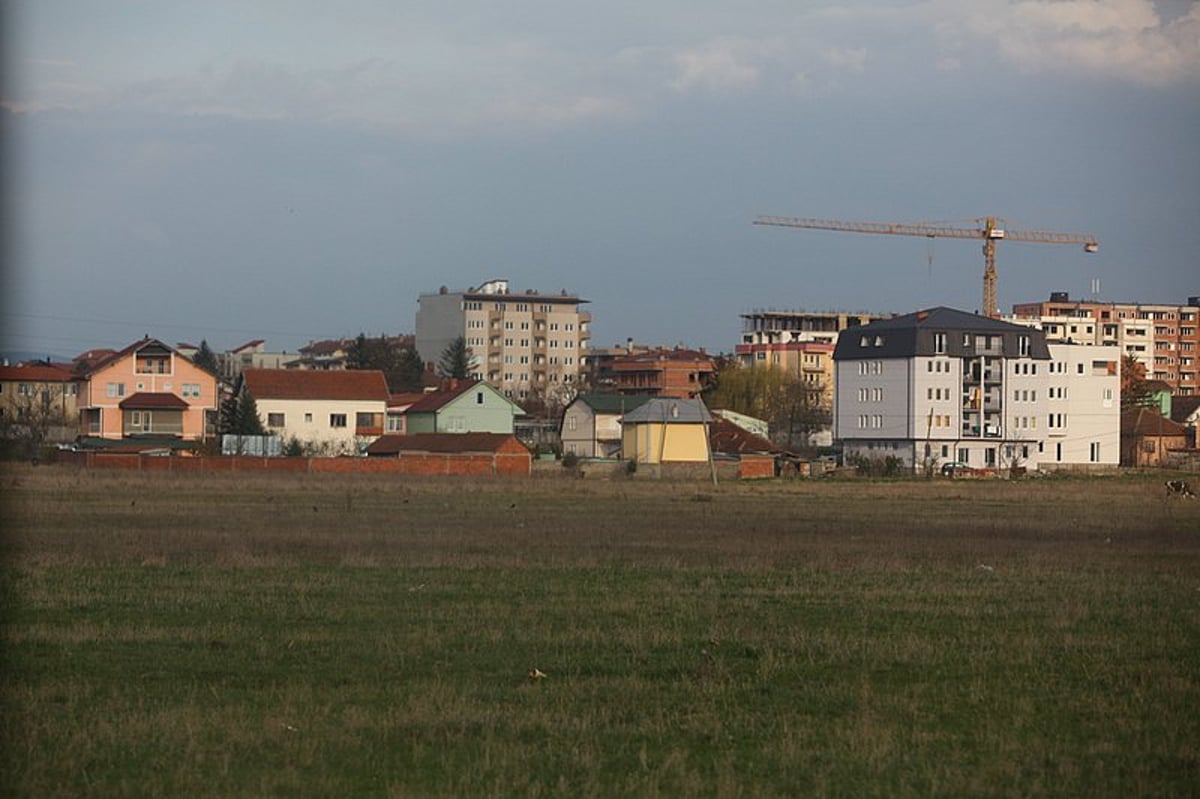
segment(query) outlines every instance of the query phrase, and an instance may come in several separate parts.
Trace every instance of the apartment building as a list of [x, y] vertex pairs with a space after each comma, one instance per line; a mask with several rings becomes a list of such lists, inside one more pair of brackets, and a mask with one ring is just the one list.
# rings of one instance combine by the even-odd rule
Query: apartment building
[[476, 288], [453, 292], [444, 287], [436, 293], [419, 295], [416, 322], [416, 349], [424, 361], [436, 363], [451, 342], [460, 336], [464, 338], [472, 356], [472, 376], [487, 382], [512, 400], [571, 394], [579, 381], [590, 336], [590, 314], [580, 309], [587, 301], [563, 291], [558, 294], [546, 294], [532, 290], [513, 294], [506, 279], [490, 280]]
[[715, 361], [705, 352], [680, 347], [670, 348], [657, 348], [613, 358], [609, 364], [612, 384], [619, 393], [626, 395], [645, 395], [686, 399], [698, 397], [711, 383], [716, 371]]
[[1049, 342], [1040, 330], [951, 309], [938, 307], [844, 331], [835, 350], [834, 436], [843, 442], [846, 457], [897, 457], [908, 467], [918, 469], [929, 463], [957, 461], [976, 468], [1004, 469], [1012, 466], [1109, 468], [1119, 463], [1120, 445], [1119, 349], [1115, 346]]
[[1014, 321], [1035, 320], [1049, 336], [1078, 342], [1119, 347], [1123, 356], [1133, 355], [1143, 365], [1149, 378], [1164, 381], [1178, 396], [1200, 395], [1200, 296], [1189, 297], [1186, 304], [1148, 304], [1071, 300], [1067, 292], [1052, 292], [1048, 302], [1019, 303], [1013, 306]]

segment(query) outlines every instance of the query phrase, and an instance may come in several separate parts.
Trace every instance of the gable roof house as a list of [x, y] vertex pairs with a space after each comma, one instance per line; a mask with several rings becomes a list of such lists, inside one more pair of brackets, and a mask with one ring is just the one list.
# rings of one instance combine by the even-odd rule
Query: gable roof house
[[525, 414], [523, 410], [494, 387], [484, 381], [450, 380], [444, 390], [428, 392], [404, 411], [406, 433], [493, 433], [512, 434], [514, 430], [514, 418]]
[[389, 394], [383, 372], [376, 370], [324, 370], [252, 369], [243, 371], [240, 391], [249, 391], [267, 431], [285, 440], [296, 439], [311, 453], [325, 455], [359, 454], [372, 441], [384, 433], [384, 421]]
[[160, 437], [189, 441], [200, 440], [215, 432], [215, 420], [218, 402], [216, 376], [195, 364], [172, 347], [159, 340], [147, 337], [126, 347], [83, 366], [77, 403], [81, 434], [106, 439]]
[[1135, 467], [1154, 467], [1170, 465], [1171, 452], [1185, 450], [1188, 445], [1186, 428], [1159, 413], [1153, 408], [1139, 407], [1125, 412], [1120, 416], [1121, 454], [1121, 465]]
[[712, 417], [700, 399], [659, 398], [655, 397], [622, 416], [622, 454], [624, 458], [638, 463], [697, 462], [707, 461], [710, 455], [707, 429]]
[[43, 429], [49, 441], [68, 441], [75, 437], [78, 385], [70, 368], [42, 363], [30, 363], [13, 366], [0, 366], [0, 435], [7, 435], [18, 427], [28, 429], [32, 425]]
[[565, 407], [560, 430], [560, 437], [563, 452], [589, 458], [620, 458], [622, 444], [621, 417], [626, 413], [634, 410], [649, 400], [650, 396], [632, 396], [616, 394], [584, 394], [578, 396]]

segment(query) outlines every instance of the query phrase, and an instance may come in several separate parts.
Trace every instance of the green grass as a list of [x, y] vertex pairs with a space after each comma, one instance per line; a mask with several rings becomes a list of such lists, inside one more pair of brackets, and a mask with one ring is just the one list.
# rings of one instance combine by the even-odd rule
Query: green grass
[[[1200, 782], [1200, 502], [1164, 501], [1159, 479], [1123, 478], [1031, 481], [800, 482], [721, 486], [617, 481], [461, 482], [339, 478], [135, 475], [40, 468], [5, 473], [2, 792], [19, 796], [214, 795], [835, 796], [1158, 796], [1194, 794]], [[534, 685], [524, 675], [536, 666], [549, 676]]]

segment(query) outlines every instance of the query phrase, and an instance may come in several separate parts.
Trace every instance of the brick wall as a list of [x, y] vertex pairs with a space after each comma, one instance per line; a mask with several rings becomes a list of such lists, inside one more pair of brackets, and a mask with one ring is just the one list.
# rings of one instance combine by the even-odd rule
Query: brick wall
[[94, 468], [111, 468], [163, 472], [238, 472], [376, 474], [443, 476], [484, 476], [527, 477], [531, 476], [531, 459], [528, 454], [502, 453], [494, 454], [406, 454], [401, 458], [322, 458], [288, 457], [270, 458], [250, 456], [170, 457], [120, 453], [90, 452], [62, 452], [59, 462]]

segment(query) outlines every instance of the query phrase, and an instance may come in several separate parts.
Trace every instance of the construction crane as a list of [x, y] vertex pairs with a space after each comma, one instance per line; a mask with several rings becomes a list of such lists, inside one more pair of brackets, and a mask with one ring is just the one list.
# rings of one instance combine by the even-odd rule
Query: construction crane
[[1086, 252], [1095, 254], [1100, 246], [1093, 235], [1033, 230], [1007, 230], [1002, 219], [993, 216], [970, 220], [977, 224], [972, 228], [939, 223], [900, 223], [852, 222], [832, 220], [770, 216], [759, 216], [752, 223], [756, 225], [923, 237], [930, 238], [957, 238], [982, 239], [985, 262], [983, 277], [983, 313], [988, 316], [998, 316], [995, 258], [997, 241], [1003, 239], [1026, 242], [1054, 244], [1082, 244]]

